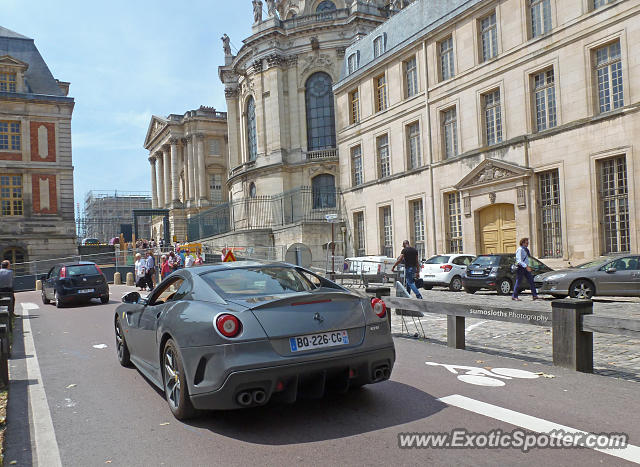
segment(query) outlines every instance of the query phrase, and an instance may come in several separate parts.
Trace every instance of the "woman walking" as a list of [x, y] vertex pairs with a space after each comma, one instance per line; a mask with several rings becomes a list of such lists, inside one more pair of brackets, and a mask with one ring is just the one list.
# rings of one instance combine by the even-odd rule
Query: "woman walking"
[[136, 286], [139, 287], [140, 291], [144, 290], [146, 286], [145, 273], [146, 275], [146, 261], [143, 261], [140, 253], [135, 254], [135, 264], [134, 266], [136, 282]]
[[167, 259], [166, 255], [162, 255], [161, 260], [161, 279], [164, 280], [167, 276], [171, 274], [172, 270]]

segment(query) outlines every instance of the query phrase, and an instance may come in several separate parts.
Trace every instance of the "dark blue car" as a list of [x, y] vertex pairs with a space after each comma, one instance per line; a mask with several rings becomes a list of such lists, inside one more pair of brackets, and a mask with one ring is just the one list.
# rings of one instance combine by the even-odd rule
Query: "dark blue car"
[[109, 288], [105, 276], [95, 263], [88, 262], [59, 263], [51, 269], [47, 275], [42, 277], [42, 304], [49, 304], [52, 300], [58, 309], [73, 302], [88, 301], [94, 298], [99, 298], [104, 305], [109, 302]]

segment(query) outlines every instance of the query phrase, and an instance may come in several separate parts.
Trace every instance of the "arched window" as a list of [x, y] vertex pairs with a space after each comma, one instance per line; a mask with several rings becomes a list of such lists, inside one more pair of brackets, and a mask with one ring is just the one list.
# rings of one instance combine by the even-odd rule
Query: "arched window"
[[321, 209], [336, 208], [336, 199], [335, 180], [334, 175], [326, 174], [315, 176], [312, 181], [313, 209]]
[[3, 253], [2, 260], [7, 260], [11, 262], [11, 267], [16, 275], [26, 273], [28, 269], [27, 265], [22, 263], [26, 263], [26, 255], [23, 249], [15, 247], [6, 249]]
[[335, 148], [336, 144], [334, 113], [334, 99], [332, 89], [332, 82], [331, 78], [327, 73], [321, 72], [317, 72], [310, 77], [306, 83], [306, 106], [308, 151], [312, 151]]
[[324, 0], [318, 5], [316, 9], [316, 13], [322, 13], [324, 12], [336, 10], [336, 6], [333, 2], [328, 0]]
[[247, 141], [249, 161], [254, 161], [257, 157], [257, 146], [256, 123], [256, 112], [255, 101], [253, 97], [250, 97], [247, 103], [246, 112]]
[[252, 182], [249, 187], [249, 197], [251, 198], [255, 198], [256, 196], [256, 188], [255, 183]]

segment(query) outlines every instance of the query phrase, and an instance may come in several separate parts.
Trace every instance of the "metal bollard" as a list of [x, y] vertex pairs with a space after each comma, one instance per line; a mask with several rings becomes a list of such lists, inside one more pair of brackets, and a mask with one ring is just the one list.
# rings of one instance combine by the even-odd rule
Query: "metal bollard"
[[132, 272], [128, 272], [126, 276], [126, 285], [129, 286], [133, 286], [135, 285], [134, 276]]
[[114, 285], [122, 285], [122, 281], [121, 274], [120, 272], [116, 272], [115, 274], [114, 272]]
[[42, 289], [42, 281], [40, 280], [36, 280], [35, 285], [35, 290], [37, 291], [41, 291]]

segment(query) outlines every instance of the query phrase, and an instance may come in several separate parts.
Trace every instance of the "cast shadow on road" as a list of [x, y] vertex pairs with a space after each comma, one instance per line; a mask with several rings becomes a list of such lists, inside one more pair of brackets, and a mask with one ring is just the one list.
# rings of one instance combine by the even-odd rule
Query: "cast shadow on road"
[[[285, 445], [312, 442], [342, 438], [402, 425], [429, 417], [448, 407], [429, 394], [406, 384], [393, 381], [385, 382], [351, 391], [345, 394], [330, 394], [320, 400], [302, 400], [290, 405], [268, 405], [261, 408], [231, 411], [207, 412], [200, 418], [189, 422], [191, 426], [207, 429], [219, 435], [251, 443], [267, 445]], [[398, 432], [407, 430], [398, 428]]]

